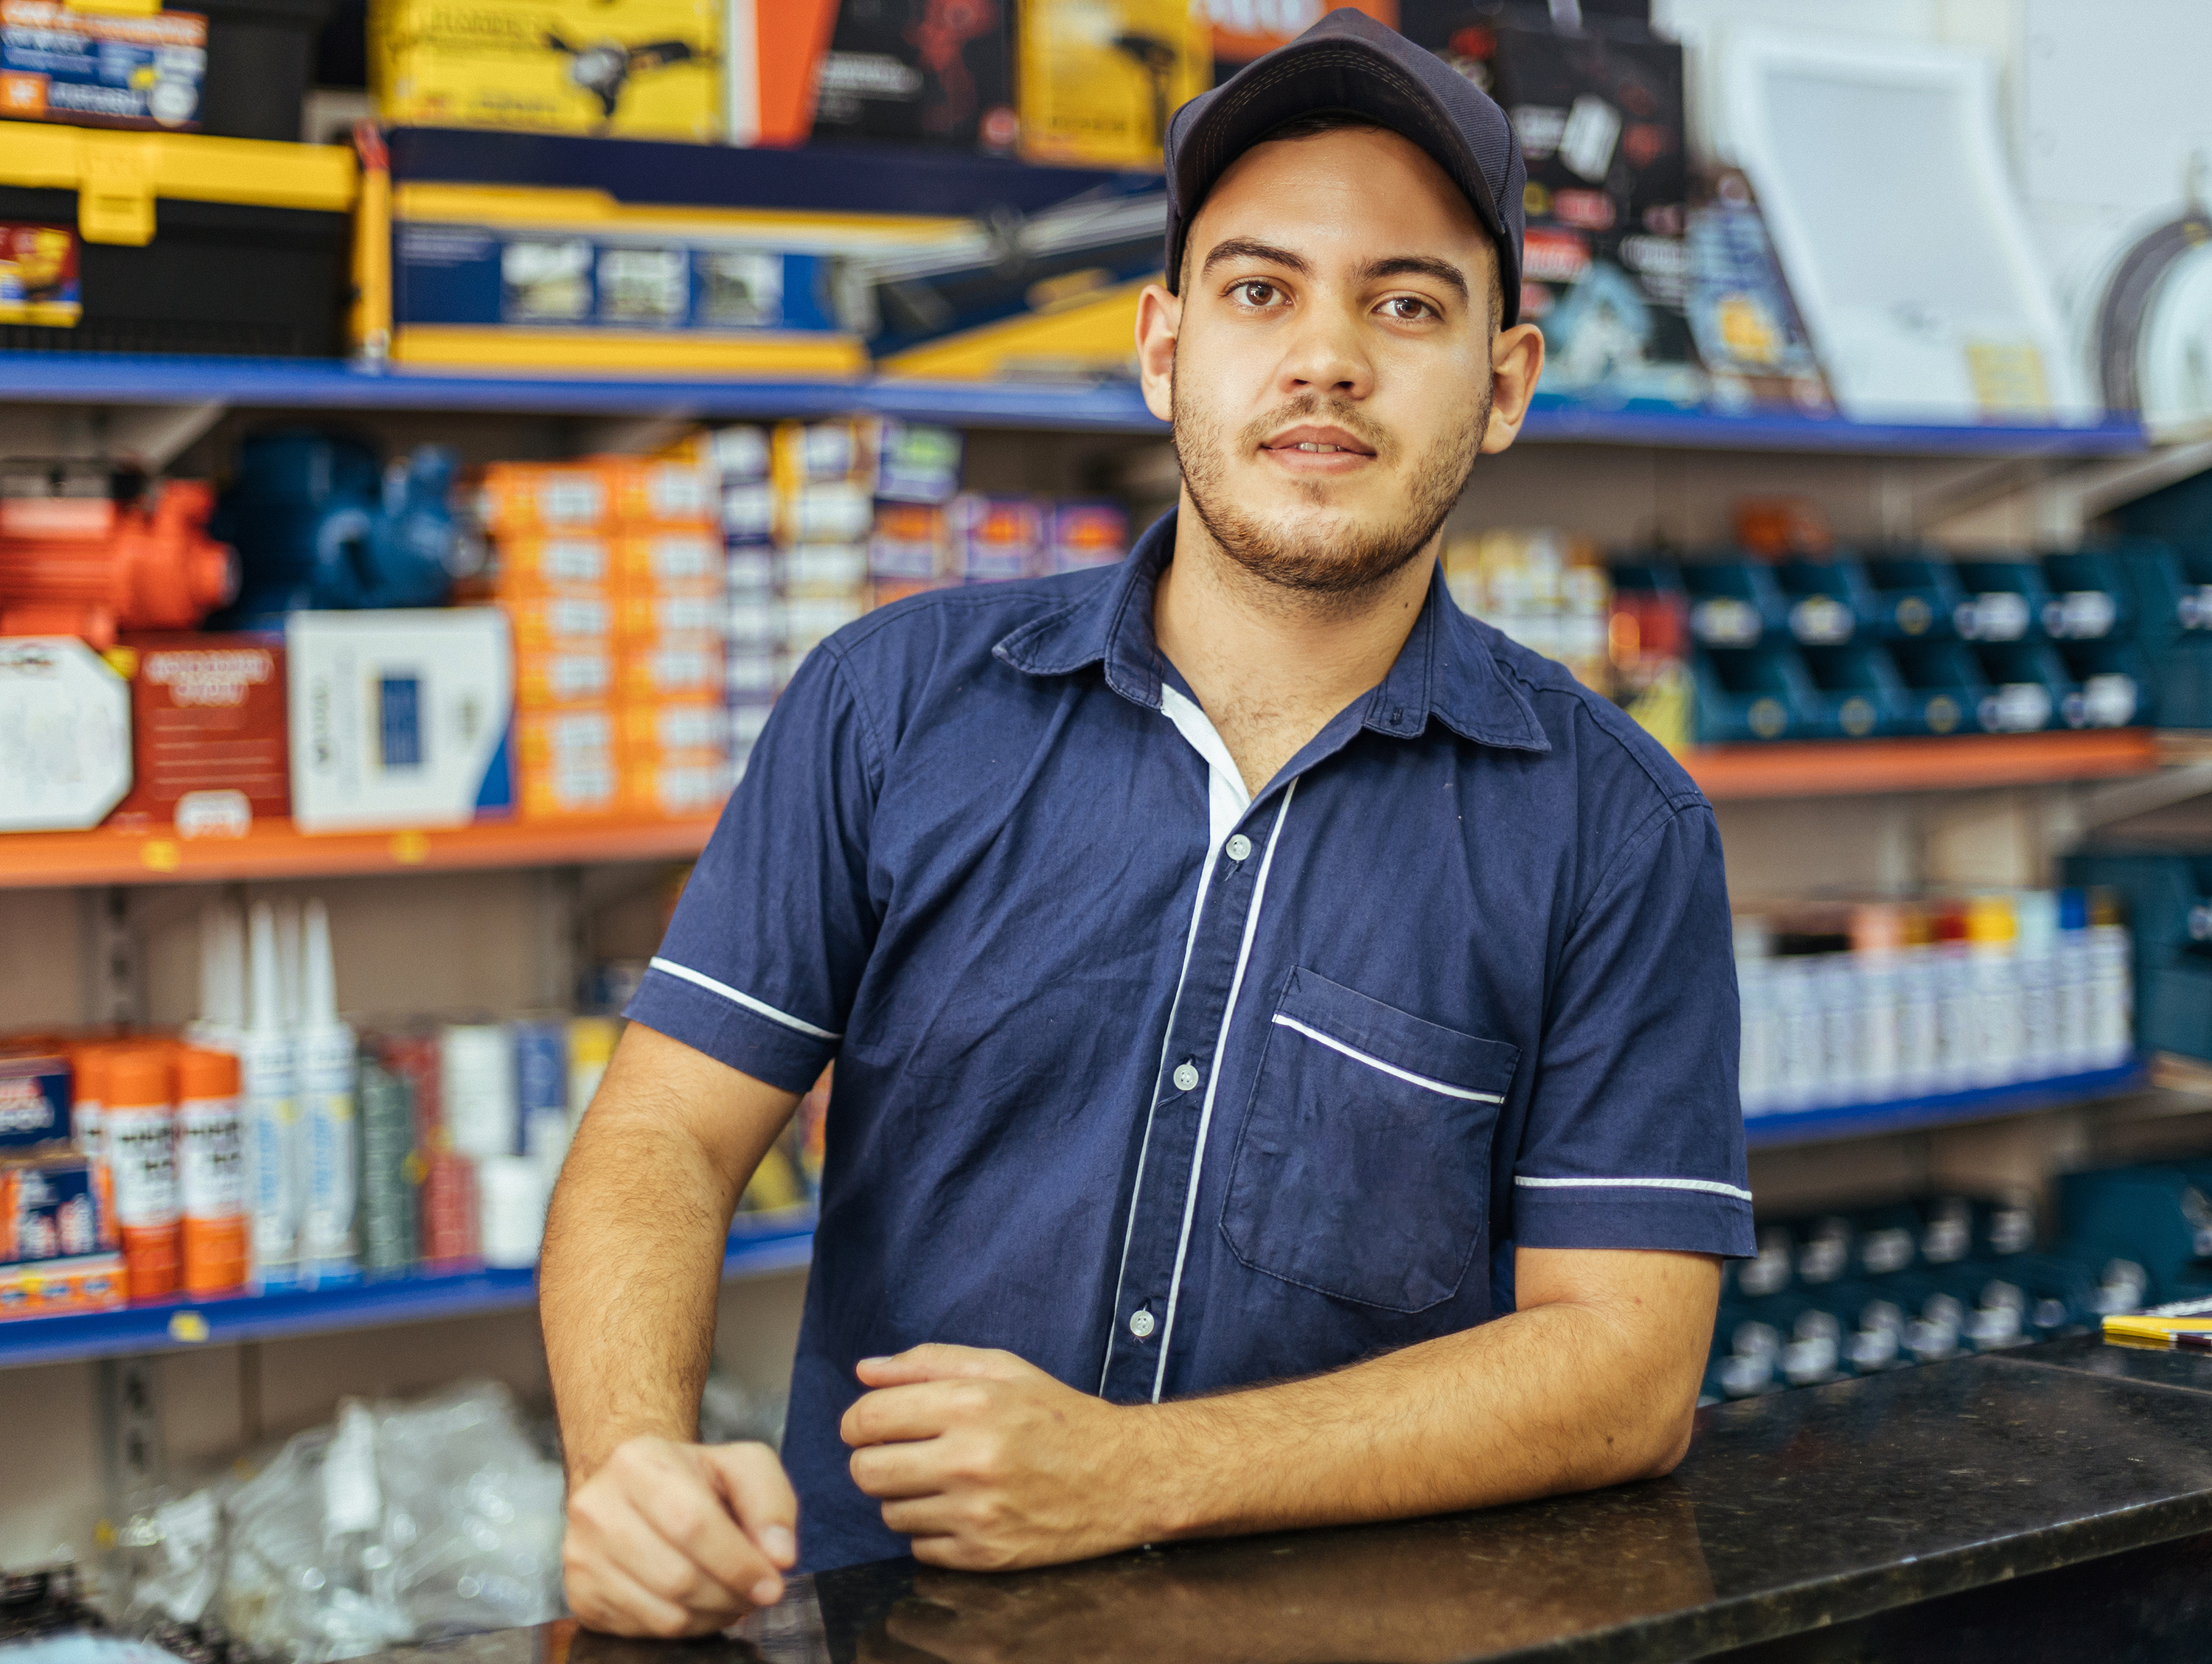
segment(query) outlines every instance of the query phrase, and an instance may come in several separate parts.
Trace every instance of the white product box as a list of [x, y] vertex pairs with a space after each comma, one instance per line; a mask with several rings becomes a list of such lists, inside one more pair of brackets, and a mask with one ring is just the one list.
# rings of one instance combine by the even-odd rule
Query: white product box
[[512, 647], [506, 615], [496, 608], [295, 613], [286, 619], [293, 819], [304, 832], [451, 827], [513, 811], [510, 745], [514, 682]]
[[133, 778], [129, 685], [88, 646], [73, 637], [0, 638], [0, 832], [88, 829], [99, 823], [130, 789]]

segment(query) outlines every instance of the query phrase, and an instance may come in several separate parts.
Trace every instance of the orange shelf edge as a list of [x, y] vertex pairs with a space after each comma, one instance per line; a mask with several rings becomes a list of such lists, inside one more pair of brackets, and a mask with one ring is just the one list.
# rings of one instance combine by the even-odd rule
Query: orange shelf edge
[[0, 889], [246, 880], [567, 865], [686, 858], [701, 851], [714, 823], [713, 817], [681, 819], [572, 823], [488, 823], [453, 829], [307, 835], [283, 823], [258, 824], [241, 837], [180, 839], [170, 835], [100, 829], [82, 832], [0, 834]]
[[2162, 762], [2157, 736], [2148, 729], [1739, 744], [1697, 748], [1680, 756], [1685, 767], [1710, 799], [1717, 801], [1964, 789], [2136, 775], [2155, 772]]

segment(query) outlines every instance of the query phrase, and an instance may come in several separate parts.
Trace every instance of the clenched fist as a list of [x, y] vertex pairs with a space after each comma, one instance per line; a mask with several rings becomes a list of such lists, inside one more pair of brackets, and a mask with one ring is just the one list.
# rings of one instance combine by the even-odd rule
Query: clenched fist
[[587, 1627], [617, 1635], [670, 1638], [712, 1633], [781, 1597], [784, 1573], [796, 1562], [796, 1498], [774, 1450], [758, 1442], [704, 1446], [641, 1436], [626, 1442], [569, 1497], [563, 1551], [564, 1584], [569, 1607]]

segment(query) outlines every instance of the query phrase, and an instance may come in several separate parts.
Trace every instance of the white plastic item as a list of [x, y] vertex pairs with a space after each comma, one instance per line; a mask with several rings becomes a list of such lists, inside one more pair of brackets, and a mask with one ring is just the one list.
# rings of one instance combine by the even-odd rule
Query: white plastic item
[[302, 1145], [305, 1151], [301, 1248], [302, 1279], [312, 1285], [349, 1280], [359, 1271], [356, 1225], [358, 1186], [356, 1133], [356, 1046], [355, 1033], [337, 1016], [330, 922], [326, 905], [316, 898], [307, 902], [303, 915], [301, 1015], [295, 1038]]
[[296, 1287], [299, 1273], [300, 1200], [296, 1185], [297, 1095], [293, 1035], [283, 1021], [275, 911], [264, 901], [252, 905], [249, 929], [250, 1013], [238, 1050], [246, 1114], [250, 1246], [252, 1285], [264, 1290]]
[[200, 953], [199, 1016], [185, 1029], [185, 1038], [193, 1045], [236, 1053], [246, 1023], [246, 940], [244, 919], [236, 905], [212, 900], [203, 906], [200, 916]]
[[548, 1199], [548, 1171], [542, 1162], [531, 1157], [501, 1156], [482, 1158], [477, 1163], [481, 1253], [486, 1265], [493, 1268], [526, 1268], [536, 1264], [542, 1243]]
[[468, 824], [482, 809], [507, 809], [514, 801], [507, 742], [512, 716], [513, 658], [506, 616], [497, 607], [294, 614], [286, 622], [292, 805], [295, 824], [305, 833]]
[[2068, 341], [2049, 279], [2014, 195], [1998, 140], [1995, 65], [1981, 53], [1894, 40], [1851, 40], [1745, 28], [1728, 30], [1719, 42], [1715, 143], [1748, 175], [1840, 409], [1856, 420], [1924, 422], [2094, 422], [2099, 408]]
[[451, 1023], [441, 1029], [440, 1038], [441, 1096], [447, 1131], [455, 1153], [478, 1158], [515, 1155], [520, 1149], [514, 1047], [506, 1027], [497, 1023]]
[[129, 790], [133, 780], [129, 686], [82, 641], [63, 637], [0, 638], [0, 832], [80, 829], [97, 825]]

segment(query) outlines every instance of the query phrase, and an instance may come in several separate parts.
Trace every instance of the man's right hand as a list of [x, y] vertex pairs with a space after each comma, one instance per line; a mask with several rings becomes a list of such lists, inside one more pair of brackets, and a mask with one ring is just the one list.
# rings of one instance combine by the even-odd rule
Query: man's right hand
[[563, 1553], [564, 1585], [570, 1609], [589, 1628], [618, 1635], [669, 1638], [712, 1633], [781, 1597], [785, 1572], [796, 1562], [796, 1497], [774, 1450], [759, 1442], [705, 1446], [640, 1436], [623, 1442], [568, 1498]]

